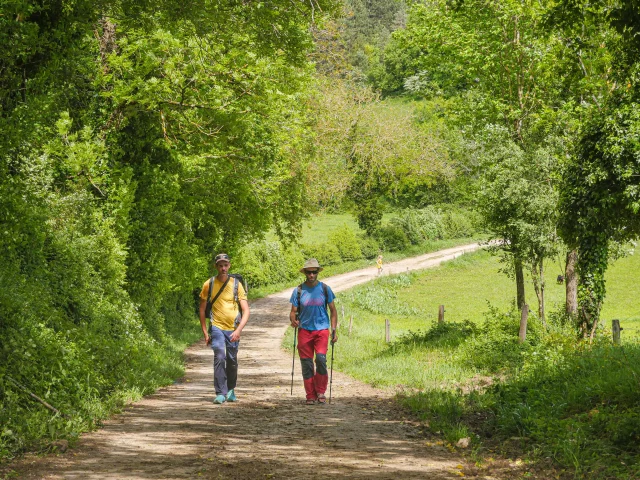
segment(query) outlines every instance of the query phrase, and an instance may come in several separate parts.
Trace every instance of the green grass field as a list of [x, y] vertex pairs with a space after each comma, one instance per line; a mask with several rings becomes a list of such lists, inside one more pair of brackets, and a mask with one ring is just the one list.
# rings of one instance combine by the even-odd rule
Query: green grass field
[[[323, 213], [315, 213], [308, 219], [303, 222], [301, 234], [299, 239], [300, 243], [319, 244], [327, 242], [331, 233], [346, 224], [347, 226], [360, 233], [364, 233], [359, 227], [355, 218], [352, 214], [348, 213], [333, 214]], [[271, 231], [266, 236], [267, 240], [272, 241], [277, 239], [275, 232]], [[386, 212], [383, 216], [383, 224], [395, 215]]]
[[[393, 386], [400, 385], [415, 388], [462, 382], [478, 373], [443, 361], [450, 352], [450, 348], [416, 349], [390, 353], [384, 340], [385, 319], [390, 319], [392, 340], [411, 331], [426, 330], [437, 321], [438, 305], [445, 304], [445, 322], [460, 322], [467, 320], [480, 325], [490, 305], [506, 312], [515, 301], [515, 282], [499, 271], [502, 264], [485, 250], [460, 257], [439, 267], [407, 275], [411, 284], [396, 289], [396, 295], [373, 307], [382, 313], [372, 313], [370, 308], [362, 308], [362, 297], [375, 303], [380, 294], [378, 289], [394, 279], [390, 277], [377, 280], [371, 284], [362, 285], [338, 295], [336, 302], [339, 312], [345, 307], [345, 318], [340, 318], [340, 340], [337, 346], [341, 352], [336, 361], [336, 368], [369, 383], [380, 386]], [[623, 341], [637, 341], [640, 325], [640, 253], [618, 260], [607, 272], [608, 293], [602, 313], [602, 329], [608, 329], [612, 318], [619, 318], [623, 329]], [[547, 269], [551, 278], [546, 287], [547, 312], [563, 308], [565, 289], [555, 282], [556, 273], [549, 265]], [[527, 277], [527, 300], [532, 311], [537, 310], [537, 301], [529, 278]], [[284, 346], [291, 346], [292, 339], [290, 331], [284, 341]], [[349, 317], [353, 317], [352, 335], [348, 336]]]

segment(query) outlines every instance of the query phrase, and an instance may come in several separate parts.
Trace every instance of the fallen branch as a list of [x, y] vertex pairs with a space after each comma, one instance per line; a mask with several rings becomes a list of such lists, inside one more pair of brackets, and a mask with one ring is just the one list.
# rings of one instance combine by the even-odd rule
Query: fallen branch
[[15, 385], [30, 396], [33, 399], [37, 401], [50, 410], [55, 413], [65, 418], [68, 418], [68, 416], [62, 413], [57, 409], [30, 391], [28, 389], [12, 378], [9, 375], [4, 376]]

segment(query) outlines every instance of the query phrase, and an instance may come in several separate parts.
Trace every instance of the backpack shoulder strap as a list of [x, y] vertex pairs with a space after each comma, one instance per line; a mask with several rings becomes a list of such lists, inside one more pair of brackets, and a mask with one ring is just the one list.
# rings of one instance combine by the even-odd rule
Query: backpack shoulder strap
[[213, 290], [214, 277], [211, 277], [209, 280], [209, 284], [207, 300], [207, 304], [211, 304], [212, 288]]
[[239, 304], [238, 290], [239, 286], [239, 281], [237, 277], [232, 277], [234, 278], [234, 282], [233, 291], [234, 301]]
[[301, 284], [297, 286], [297, 302], [298, 306], [297, 308], [297, 312], [298, 318], [302, 307], [301, 302], [302, 284]]
[[[210, 304], [211, 306], [211, 317], [213, 314], [213, 305], [224, 290], [229, 282], [230, 276], [228, 276], [226, 281], [223, 284], [214, 297]], [[211, 294], [211, 290], [213, 287], [213, 276], [210, 282], [210, 287], [209, 298]]]
[[320, 282], [322, 286], [323, 290], [324, 297], [325, 301], [325, 311], [328, 307], [328, 289], [327, 285], [322, 282]]

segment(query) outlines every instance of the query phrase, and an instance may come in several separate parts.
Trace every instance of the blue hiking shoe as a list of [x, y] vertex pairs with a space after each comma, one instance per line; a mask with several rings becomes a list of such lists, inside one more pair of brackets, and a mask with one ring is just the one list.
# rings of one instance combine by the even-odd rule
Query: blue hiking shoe
[[237, 400], [233, 389], [231, 390], [229, 390], [226, 397], [226, 401], [231, 402], [236, 402]]
[[217, 395], [215, 399], [213, 401], [214, 404], [222, 404], [226, 401], [226, 397], [223, 395]]

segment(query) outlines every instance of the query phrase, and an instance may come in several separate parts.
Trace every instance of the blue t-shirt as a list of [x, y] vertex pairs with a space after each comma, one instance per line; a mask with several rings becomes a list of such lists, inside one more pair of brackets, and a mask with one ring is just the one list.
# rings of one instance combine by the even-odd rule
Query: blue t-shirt
[[[299, 309], [300, 328], [313, 331], [318, 330], [328, 329], [330, 325], [329, 317], [325, 305], [324, 293], [321, 281], [314, 287], [309, 287], [303, 282], [300, 301], [302, 305], [302, 309], [298, 304], [297, 287], [293, 292], [290, 299], [290, 303]], [[331, 303], [335, 300], [335, 295], [327, 284], [327, 304]]]

